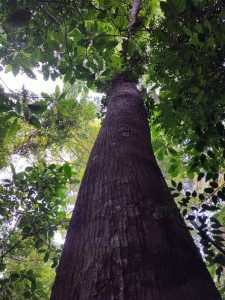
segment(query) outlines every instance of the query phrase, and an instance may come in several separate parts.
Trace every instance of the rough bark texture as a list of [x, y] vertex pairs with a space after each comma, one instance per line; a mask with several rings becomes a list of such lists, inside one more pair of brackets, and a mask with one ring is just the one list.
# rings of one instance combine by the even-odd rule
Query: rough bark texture
[[135, 84], [127, 82], [122, 79], [114, 82], [111, 94], [106, 117], [89, 159], [67, 235], [51, 298], [53, 300], [166, 300], [214, 300], [221, 299], [193, 241], [171, 197], [166, 184], [154, 157], [150, 143], [150, 137], [147, 119]]

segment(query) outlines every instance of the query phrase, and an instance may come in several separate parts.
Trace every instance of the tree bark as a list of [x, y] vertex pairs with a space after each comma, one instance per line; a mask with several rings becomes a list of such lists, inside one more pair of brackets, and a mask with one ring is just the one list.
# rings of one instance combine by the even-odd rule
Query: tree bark
[[147, 118], [135, 83], [128, 82], [122, 76], [113, 82], [107, 113], [101, 129], [91, 153], [70, 224], [52, 292], [52, 300], [179, 300], [214, 300], [221, 299], [181, 216], [172, 198], [156, 161], [151, 147], [149, 130]]

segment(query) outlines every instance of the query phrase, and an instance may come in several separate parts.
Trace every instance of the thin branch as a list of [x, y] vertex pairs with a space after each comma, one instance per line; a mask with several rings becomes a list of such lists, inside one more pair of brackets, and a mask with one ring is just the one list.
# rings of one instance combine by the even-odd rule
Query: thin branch
[[73, 135], [73, 139], [75, 139], [75, 140], [79, 146], [81, 146], [89, 155], [90, 153], [89, 149], [86, 148], [80, 140]]
[[44, 5], [45, 10], [50, 19], [60, 27], [61, 25], [61, 24], [58, 20], [53, 14], [49, 12], [46, 6]]
[[220, 252], [224, 255], [225, 255], [225, 250], [214, 242], [214, 240], [209, 237], [198, 225], [195, 221], [191, 220], [189, 220], [189, 221], [193, 226], [196, 230], [197, 229], [201, 237], [209, 242]]
[[[86, 162], [82, 160], [78, 154], [76, 153], [75, 152], [71, 147], [70, 145], [69, 147], [70, 151], [74, 154], [75, 157], [81, 161], [81, 162], [85, 164]], [[80, 167], [82, 166], [74, 162], [73, 163], [75, 164]], [[73, 143], [73, 144], [77, 145], [74, 143]]]
[[41, 260], [31, 260], [33, 259], [28, 260], [24, 260], [24, 259], [13, 256], [7, 256], [8, 258], [21, 262], [25, 263], [23, 262], [27, 263], [25, 262], [43, 262], [42, 258]]
[[0, 79], [3, 84], [11, 93], [15, 94], [13, 90], [9, 88], [1, 77], [0, 78]]

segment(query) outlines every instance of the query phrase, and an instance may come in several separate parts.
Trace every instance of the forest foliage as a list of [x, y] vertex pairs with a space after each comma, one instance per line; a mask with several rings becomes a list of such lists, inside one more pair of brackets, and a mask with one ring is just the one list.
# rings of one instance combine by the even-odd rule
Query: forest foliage
[[[132, 80], [138, 81], [151, 128], [153, 149], [163, 172], [170, 185], [171, 191], [210, 271], [222, 294], [225, 294], [224, 279], [225, 255], [224, 238], [225, 213], [224, 204], [225, 198], [224, 169], [225, 147], [224, 112], [225, 96], [225, 2], [221, 0], [191, 0], [143, 1], [131, 31], [129, 29], [132, 1], [111, 0], [63, 1], [7, 0], [0, 4], [0, 67], [2, 72], [22, 73], [35, 80], [36, 72], [41, 71], [45, 80], [61, 77], [64, 82], [64, 91], [57, 86], [54, 94], [35, 95], [28, 90], [15, 91], [13, 85], [7, 88], [1, 80], [0, 97], [0, 167], [6, 175], [0, 186], [0, 273], [0, 295], [9, 299], [44, 299], [48, 297], [61, 249], [54, 239], [56, 233], [65, 233], [85, 166], [100, 125], [97, 116], [104, 115], [111, 79], [115, 74], [124, 73]], [[26, 157], [29, 163], [22, 171], [18, 171], [12, 160]], [[101, 93], [102, 105], [101, 112], [90, 100], [96, 91]]]

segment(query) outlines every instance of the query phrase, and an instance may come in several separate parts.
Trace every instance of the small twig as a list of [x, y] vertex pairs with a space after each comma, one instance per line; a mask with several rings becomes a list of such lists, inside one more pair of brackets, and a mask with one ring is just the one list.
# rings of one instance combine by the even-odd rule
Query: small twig
[[14, 91], [8, 87], [2, 78], [0, 78], [0, 79], [3, 84], [10, 92], [14, 94]]

